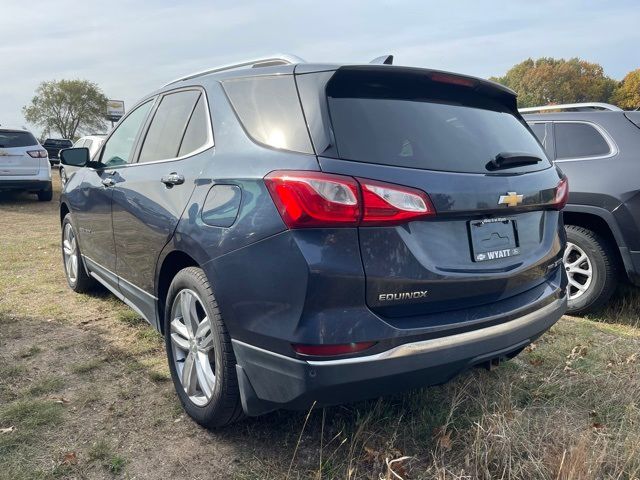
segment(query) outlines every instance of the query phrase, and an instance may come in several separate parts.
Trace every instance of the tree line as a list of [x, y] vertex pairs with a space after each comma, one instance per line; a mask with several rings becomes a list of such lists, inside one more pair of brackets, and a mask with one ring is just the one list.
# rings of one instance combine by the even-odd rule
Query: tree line
[[567, 60], [545, 57], [535, 60], [530, 58], [513, 66], [504, 76], [489, 78], [508, 87], [518, 93], [518, 107], [527, 107], [557, 104], [589, 102], [599, 102], [612, 103], [626, 110], [640, 109], [640, 69], [630, 71], [620, 83], [606, 75], [601, 65], [576, 58]]
[[[576, 58], [567, 60], [544, 57], [536, 60], [530, 58], [515, 65], [503, 76], [489, 78], [510, 88], [518, 94], [518, 105], [522, 107], [539, 106], [553, 104], [588, 102], [603, 102], [612, 103], [624, 109], [631, 110], [640, 108], [640, 68], [630, 72], [619, 82], [605, 75], [603, 66]], [[107, 98], [97, 84], [84, 80], [62, 80], [41, 83], [30, 103], [23, 108], [23, 115], [28, 122], [42, 128], [45, 136], [57, 131], [63, 138], [75, 139], [84, 133], [103, 131], [106, 127], [105, 121]]]

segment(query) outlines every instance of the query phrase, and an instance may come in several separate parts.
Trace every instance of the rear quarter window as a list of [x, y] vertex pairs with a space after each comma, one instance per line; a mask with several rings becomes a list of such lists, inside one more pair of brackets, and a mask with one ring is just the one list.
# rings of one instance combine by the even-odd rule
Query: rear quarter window
[[273, 148], [313, 154], [313, 150], [295, 86], [293, 75], [283, 75], [281, 76], [262, 76], [228, 80], [223, 83], [224, 89], [240, 121], [251, 138], [255, 141]]
[[596, 157], [610, 155], [611, 149], [607, 141], [595, 126], [587, 123], [567, 122], [556, 122], [554, 125], [556, 156], [558, 160], [566, 159]]
[[36, 139], [30, 132], [16, 131], [5, 131], [0, 130], [0, 148], [13, 148], [31, 146], [37, 145], [38, 143]]

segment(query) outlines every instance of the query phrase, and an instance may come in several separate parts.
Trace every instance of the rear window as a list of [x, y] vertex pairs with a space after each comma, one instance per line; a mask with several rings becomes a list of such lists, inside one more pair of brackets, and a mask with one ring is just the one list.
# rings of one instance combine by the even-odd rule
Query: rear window
[[476, 92], [472, 87], [431, 81], [425, 74], [402, 74], [395, 72], [345, 71], [338, 70], [327, 85], [328, 106], [336, 142], [338, 156], [343, 159], [410, 168], [473, 173], [487, 173], [486, 165], [501, 153], [521, 153], [543, 159], [538, 163], [505, 169], [505, 173], [533, 171], [549, 167], [550, 163], [541, 147], [524, 123], [496, 98]]
[[12, 131], [0, 130], [0, 148], [8, 148], [23, 147], [37, 145], [38, 143], [34, 136], [30, 132], [16, 131]]
[[603, 156], [608, 155], [611, 151], [609, 145], [600, 132], [592, 125], [585, 123], [558, 122], [554, 124], [555, 137], [556, 155], [557, 160], [576, 158], [581, 158]]
[[67, 148], [65, 147], [70, 147], [74, 144], [70, 141], [72, 140], [64, 139], [49, 139], [45, 140], [45, 145], [50, 145], [60, 147]]

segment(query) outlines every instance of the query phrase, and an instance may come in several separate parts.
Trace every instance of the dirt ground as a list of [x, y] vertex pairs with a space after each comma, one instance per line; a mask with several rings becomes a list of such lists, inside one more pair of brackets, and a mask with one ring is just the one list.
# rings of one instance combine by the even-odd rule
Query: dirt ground
[[566, 318], [517, 358], [490, 372], [474, 370], [443, 386], [405, 393], [376, 401], [307, 412], [277, 412], [212, 432], [200, 428], [183, 413], [170, 381], [161, 337], [132, 311], [107, 292], [77, 296], [66, 287], [59, 248], [58, 183], [53, 203], [39, 203], [34, 196], [0, 194], [0, 479], [55, 478], [186, 478], [190, 479], [403, 478], [505, 478], [534, 479], [640, 478], [640, 296], [637, 289], [624, 288], [600, 316], [590, 319]]

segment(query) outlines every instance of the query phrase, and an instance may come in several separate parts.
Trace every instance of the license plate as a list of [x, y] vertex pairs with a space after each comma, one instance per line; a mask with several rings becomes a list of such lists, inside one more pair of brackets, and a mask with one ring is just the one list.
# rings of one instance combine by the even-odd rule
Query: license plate
[[519, 255], [520, 251], [517, 235], [517, 229], [515, 220], [504, 218], [494, 218], [474, 221], [469, 221], [469, 227], [473, 259], [476, 262], [488, 261], [506, 258]]

